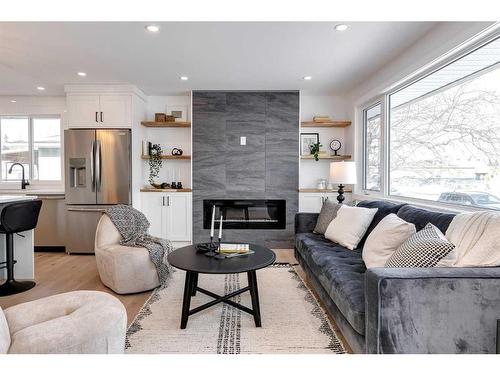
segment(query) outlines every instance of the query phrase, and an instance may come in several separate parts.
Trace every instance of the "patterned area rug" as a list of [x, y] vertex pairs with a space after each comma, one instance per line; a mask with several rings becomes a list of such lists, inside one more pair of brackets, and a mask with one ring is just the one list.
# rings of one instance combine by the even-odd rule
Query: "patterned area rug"
[[[252, 316], [226, 304], [219, 304], [189, 317], [187, 328], [183, 330], [179, 329], [185, 272], [176, 270], [167, 288], [154, 291], [128, 329], [126, 343], [126, 352], [142, 354], [165, 353], [200, 353], [215, 354], [266, 353], [281, 354], [294, 353], [298, 354], [345, 353], [345, 349], [333, 330], [324, 312], [311, 292], [289, 264], [277, 264], [257, 271], [262, 321], [262, 328], [256, 328]], [[199, 274], [199, 286], [220, 295], [229, 293], [248, 285], [246, 274], [216, 275]], [[211, 298], [198, 292], [191, 300], [191, 309], [204, 303], [209, 302]], [[250, 293], [246, 292], [233, 298], [235, 302], [251, 307]]]

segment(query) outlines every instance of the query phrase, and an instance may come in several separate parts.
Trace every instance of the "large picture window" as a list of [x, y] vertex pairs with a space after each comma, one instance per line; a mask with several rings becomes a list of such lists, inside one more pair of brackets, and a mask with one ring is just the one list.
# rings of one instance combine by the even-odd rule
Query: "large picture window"
[[500, 40], [497, 39], [418, 81], [390, 95], [389, 124], [390, 139], [389, 144], [389, 194], [394, 195], [450, 203], [500, 209]]
[[0, 139], [1, 177], [2, 181], [17, 181], [22, 179], [22, 168], [18, 166], [11, 168], [14, 163], [19, 163], [23, 165], [25, 170], [25, 178], [32, 180], [45, 181], [60, 181], [62, 177], [61, 174], [61, 137], [60, 118], [56, 117], [43, 117], [39, 116], [25, 117], [0, 117]]

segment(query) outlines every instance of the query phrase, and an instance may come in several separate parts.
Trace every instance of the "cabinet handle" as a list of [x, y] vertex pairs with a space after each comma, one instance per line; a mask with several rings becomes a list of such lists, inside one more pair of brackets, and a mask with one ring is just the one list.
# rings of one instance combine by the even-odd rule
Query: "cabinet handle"
[[96, 110], [95, 115], [95, 122], [98, 122], [98, 113]]
[[323, 196], [321, 197], [322, 203], [323, 205], [324, 202], [324, 197]]
[[103, 122], [103, 113], [101, 110], [100, 115], [100, 121]]
[[170, 206], [170, 196], [167, 196], [167, 206]]
[[162, 196], [162, 206], [165, 206], [165, 198], [166, 197]]

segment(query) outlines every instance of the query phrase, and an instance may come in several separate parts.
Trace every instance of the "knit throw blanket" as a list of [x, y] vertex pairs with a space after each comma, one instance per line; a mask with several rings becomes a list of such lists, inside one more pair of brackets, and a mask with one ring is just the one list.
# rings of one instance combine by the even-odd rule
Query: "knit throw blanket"
[[172, 246], [170, 241], [149, 235], [148, 230], [150, 224], [143, 213], [127, 205], [117, 205], [108, 208], [105, 212], [109, 217], [122, 237], [120, 244], [125, 246], [146, 248], [149, 252], [151, 260], [156, 268], [161, 286], [164, 287], [173, 271], [167, 260], [167, 256], [172, 250]]

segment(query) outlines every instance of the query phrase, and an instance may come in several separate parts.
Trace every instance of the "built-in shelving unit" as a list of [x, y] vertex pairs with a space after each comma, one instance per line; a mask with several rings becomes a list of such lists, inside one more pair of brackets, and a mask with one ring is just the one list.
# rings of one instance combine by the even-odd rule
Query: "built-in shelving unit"
[[347, 127], [351, 125], [351, 121], [341, 121], [321, 122], [308, 121], [304, 121], [302, 122], [301, 123], [301, 127], [305, 128], [310, 127], [331, 128], [342, 128]]
[[[302, 188], [298, 189], [299, 193], [337, 193], [338, 191], [338, 189], [324, 189], [306, 188]], [[352, 189], [344, 189], [344, 192], [347, 193], [352, 193]]]
[[152, 188], [143, 188], [139, 191], [144, 192], [166, 192], [171, 193], [192, 192], [192, 189], [190, 188], [176, 189], [170, 189]]
[[142, 121], [141, 124], [146, 127], [165, 128], [190, 128], [191, 126], [191, 122], [164, 122], [146, 121]]
[[[190, 160], [192, 156], [188, 155], [163, 155], [162, 154], [161, 159], [176, 160]], [[145, 155], [141, 156], [142, 159], [148, 160], [152, 157], [148, 156], [143, 156]]]
[[[339, 160], [337, 161], [347, 160], [351, 159], [351, 155], [336, 155], [338, 156], [332, 155], [323, 155], [319, 154], [319, 160]], [[305, 159], [314, 160], [314, 156], [312, 155], [301, 155], [301, 159]]]

